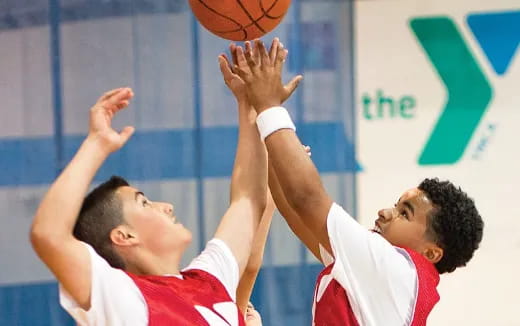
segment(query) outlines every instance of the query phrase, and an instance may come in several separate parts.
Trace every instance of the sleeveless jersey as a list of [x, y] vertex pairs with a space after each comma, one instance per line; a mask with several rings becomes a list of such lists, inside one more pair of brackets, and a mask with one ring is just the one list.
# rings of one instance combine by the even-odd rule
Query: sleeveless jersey
[[[345, 289], [331, 275], [334, 263], [328, 266], [319, 274], [314, 295], [313, 312], [313, 325], [318, 326], [355, 326], [359, 325], [351, 306]], [[420, 254], [414, 251], [404, 248], [410, 256], [416, 268], [418, 284], [418, 288], [416, 300], [414, 308], [411, 326], [421, 326], [426, 325], [426, 320], [434, 305], [438, 302], [440, 298], [436, 288], [440, 279], [439, 274], [433, 264]]]
[[214, 276], [204, 271], [193, 269], [181, 273], [182, 278], [167, 276], [139, 276], [127, 273], [140, 290], [147, 304], [150, 326], [174, 325], [179, 326], [189, 325], [212, 326], [245, 326], [244, 318], [220, 281]]

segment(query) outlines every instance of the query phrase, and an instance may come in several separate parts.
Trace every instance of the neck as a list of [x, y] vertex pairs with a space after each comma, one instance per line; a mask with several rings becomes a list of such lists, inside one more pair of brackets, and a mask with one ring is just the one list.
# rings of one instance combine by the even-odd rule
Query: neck
[[176, 253], [163, 256], [152, 255], [151, 253], [145, 252], [138, 252], [126, 261], [126, 271], [138, 275], [156, 275], [160, 276], [165, 275], [176, 275], [180, 274], [179, 266], [182, 255], [176, 254]]

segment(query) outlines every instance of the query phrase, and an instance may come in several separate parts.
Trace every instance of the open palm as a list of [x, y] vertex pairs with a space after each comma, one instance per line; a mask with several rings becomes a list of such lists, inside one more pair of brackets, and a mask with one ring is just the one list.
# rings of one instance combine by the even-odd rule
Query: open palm
[[[225, 54], [221, 54], [218, 59], [220, 68], [225, 82], [238, 100], [242, 99], [247, 97], [247, 89], [245, 81], [240, 75], [245, 75], [243, 70], [248, 64], [250, 69], [246, 69], [250, 74], [253, 70], [257, 71], [263, 62], [273, 66], [278, 75], [279, 82], [281, 83], [281, 72], [288, 52], [278, 38], [275, 38], [272, 43], [269, 52], [265, 49], [263, 43], [255, 41], [256, 45], [260, 43], [261, 47], [257, 46], [253, 47], [250, 41], [244, 42], [245, 50], [231, 42], [229, 49], [232, 56], [232, 63]], [[285, 102], [292, 94], [295, 90], [303, 77], [298, 75], [289, 82], [281, 87], [281, 103]], [[242, 57], [242, 62], [238, 59]]]
[[122, 147], [134, 132], [134, 128], [127, 126], [120, 132], [115, 131], [111, 125], [112, 120], [116, 113], [128, 106], [130, 100], [133, 96], [133, 91], [129, 88], [119, 88], [110, 91], [101, 96], [96, 103], [90, 110], [90, 120], [89, 135], [101, 141], [104, 146], [111, 152], [115, 151]]
[[234, 68], [236, 65], [236, 46], [232, 43], [230, 46], [230, 52], [232, 56], [232, 61], [231, 63], [225, 54], [221, 54], [218, 59], [219, 59], [219, 65], [226, 85], [232, 92], [237, 99], [238, 100], [245, 99], [247, 95], [244, 81], [237, 75]]

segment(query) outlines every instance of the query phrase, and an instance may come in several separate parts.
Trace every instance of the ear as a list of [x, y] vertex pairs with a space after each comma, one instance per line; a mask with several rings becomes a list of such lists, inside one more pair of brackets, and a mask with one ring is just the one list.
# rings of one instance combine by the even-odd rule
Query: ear
[[443, 256], [443, 249], [438, 246], [435, 244], [431, 243], [422, 251], [422, 255], [428, 259], [432, 264], [435, 264], [441, 260]]
[[130, 246], [134, 245], [138, 242], [137, 237], [135, 233], [131, 228], [126, 225], [120, 225], [110, 231], [110, 238], [113, 244], [117, 245], [118, 246]]

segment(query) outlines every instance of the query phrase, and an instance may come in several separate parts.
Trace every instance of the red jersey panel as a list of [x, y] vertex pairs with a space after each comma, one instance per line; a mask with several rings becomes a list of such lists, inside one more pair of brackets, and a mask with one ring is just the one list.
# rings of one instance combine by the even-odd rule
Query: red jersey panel
[[184, 279], [167, 276], [139, 276], [127, 273], [132, 279], [140, 290], [147, 304], [149, 315], [149, 325], [154, 326], [172, 325], [181, 326], [190, 326], [194, 325], [207, 326], [245, 326], [244, 318], [220, 281], [212, 275], [202, 270], [189, 270], [181, 273]]
[[[345, 290], [331, 275], [334, 264], [333, 262], [323, 270], [318, 276], [316, 288], [314, 296], [314, 326], [358, 326], [359, 324], [352, 310], [352, 308]], [[408, 249], [404, 248], [410, 256], [416, 268], [418, 279], [418, 291], [412, 319], [411, 326], [421, 326], [426, 325], [426, 320], [434, 305], [438, 302], [440, 298], [436, 288], [440, 279], [439, 275], [433, 264], [420, 254]]]
[[332, 263], [323, 270], [319, 275], [317, 280], [317, 284], [314, 296], [314, 310], [313, 314], [314, 321], [313, 325], [320, 326], [342, 325], [347, 326], [358, 326], [358, 324], [347, 297], [346, 292], [342, 286], [338, 282], [332, 278], [331, 274], [334, 263]]
[[426, 325], [427, 318], [434, 306], [440, 299], [440, 297], [436, 288], [440, 280], [440, 277], [438, 272], [434, 265], [423, 256], [415, 251], [404, 248], [407, 251], [415, 265], [417, 270], [419, 287], [414, 311], [413, 319], [411, 325], [414, 326], [421, 326]]

